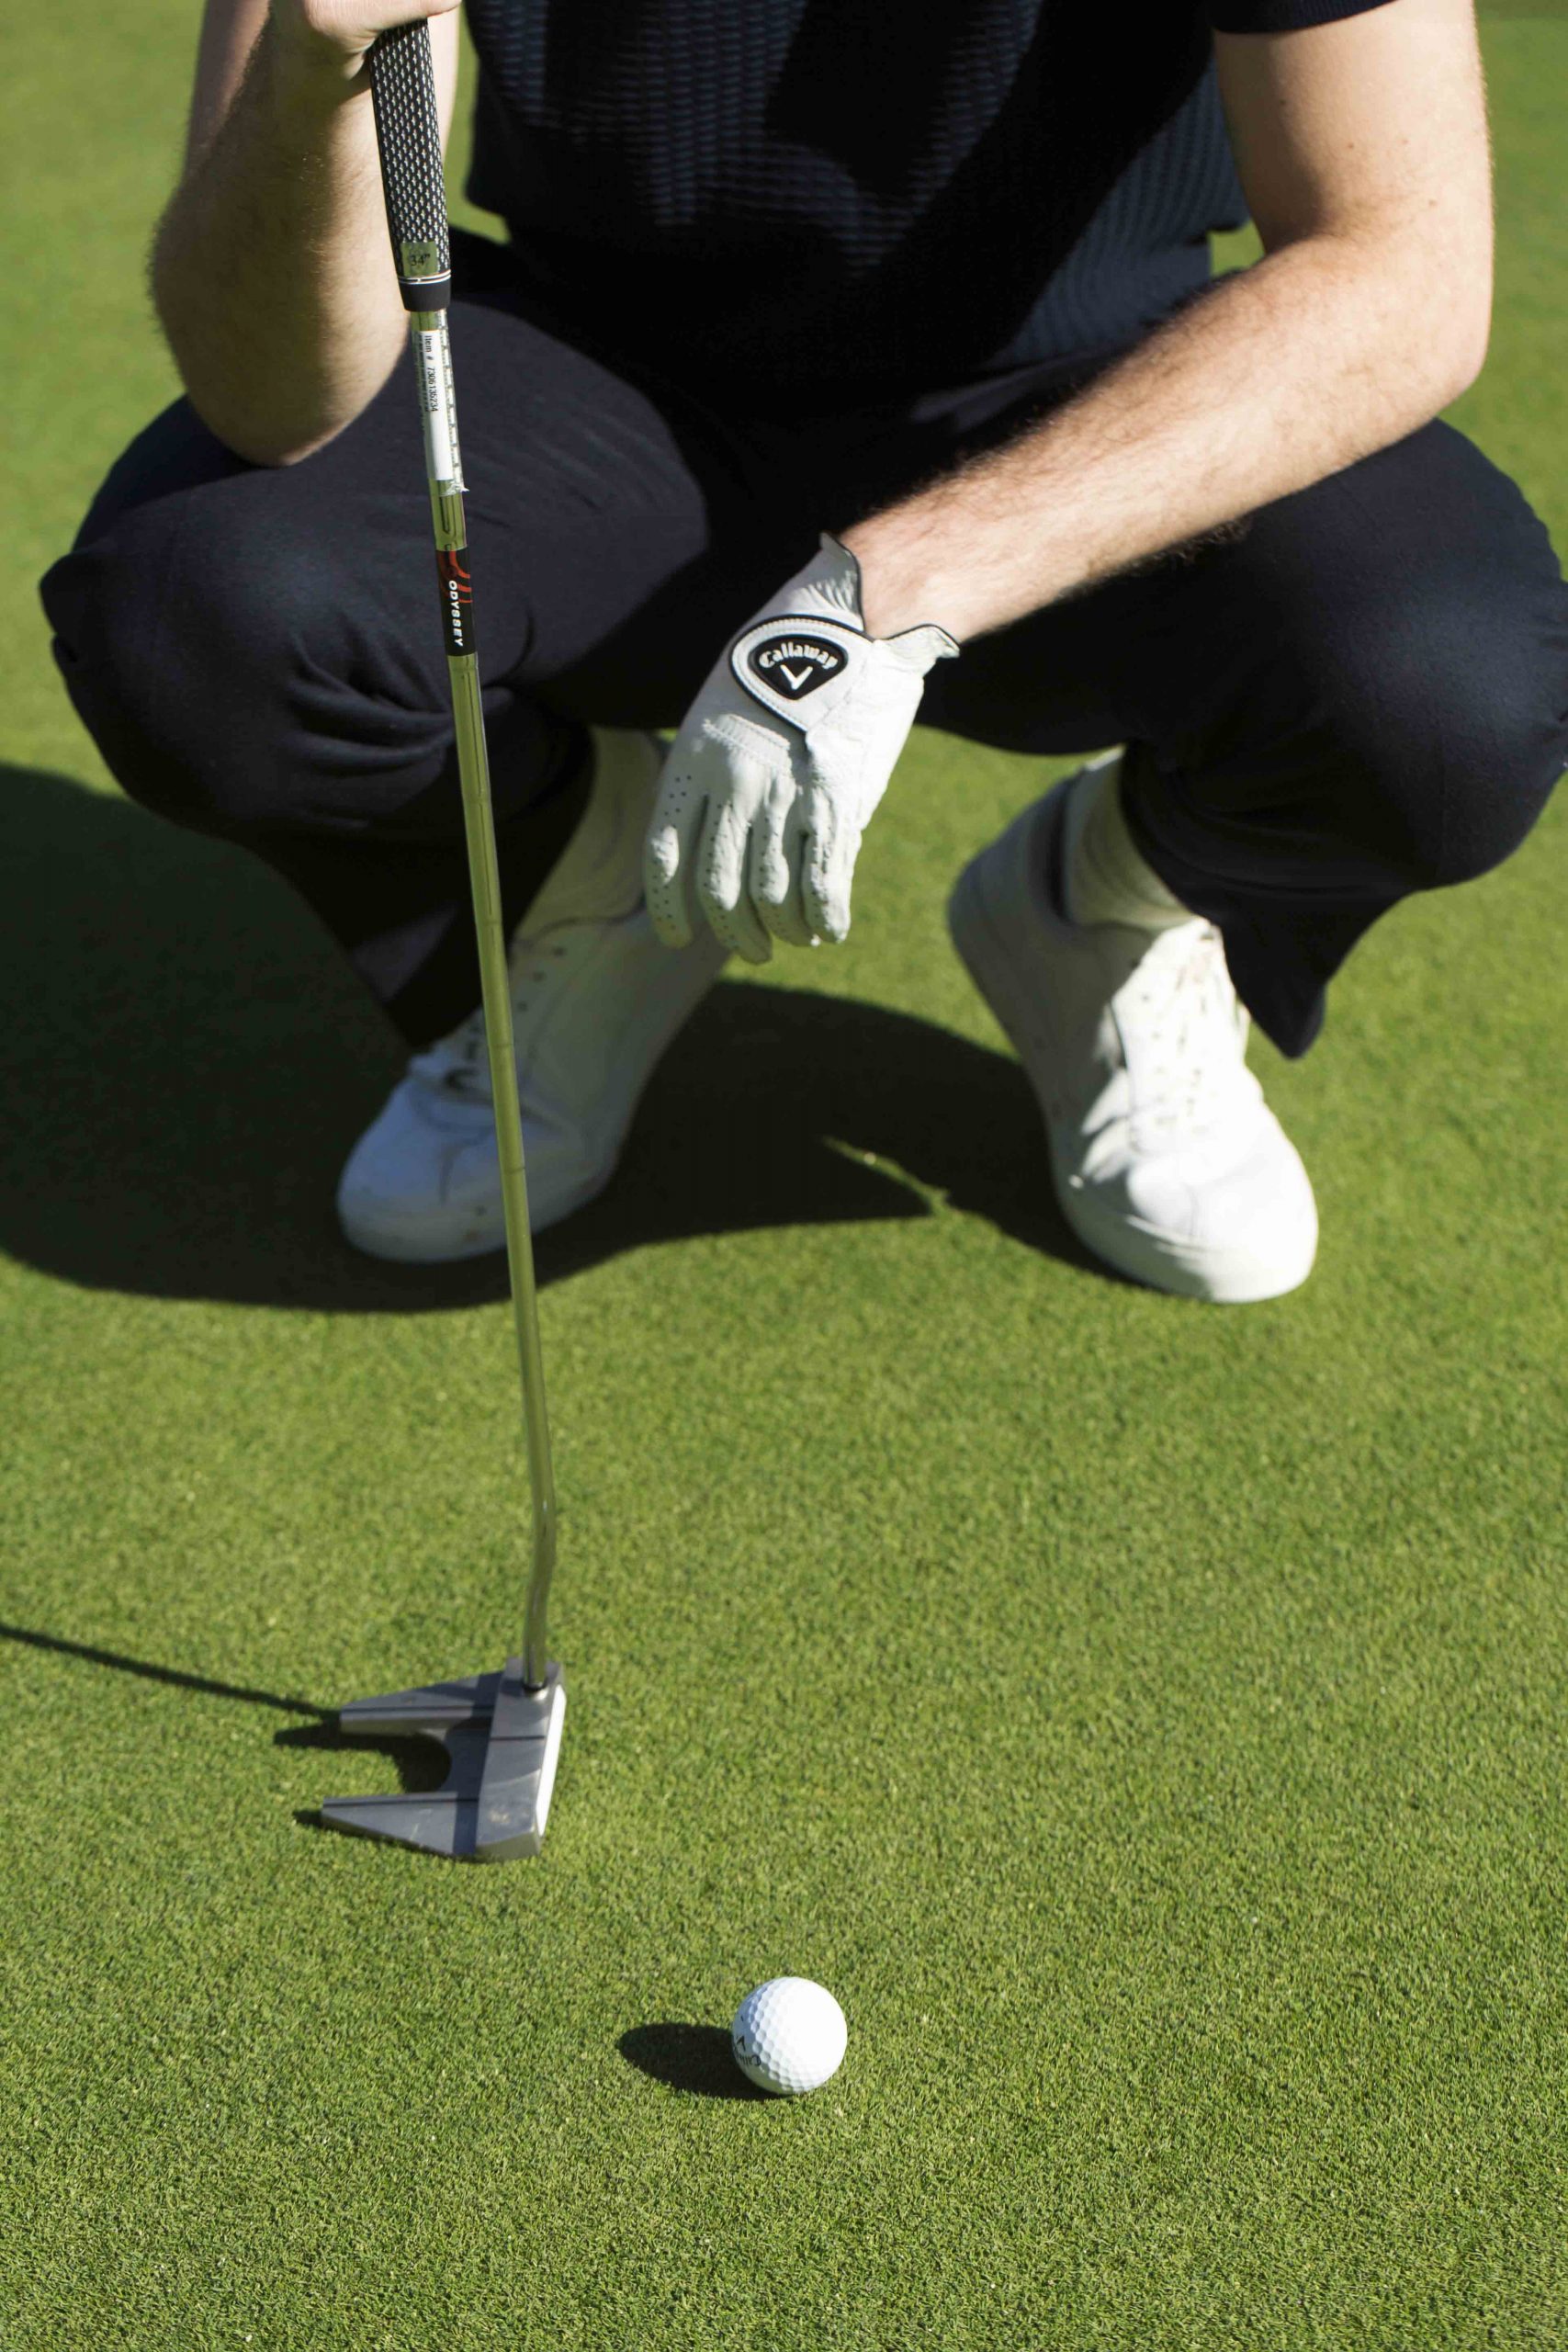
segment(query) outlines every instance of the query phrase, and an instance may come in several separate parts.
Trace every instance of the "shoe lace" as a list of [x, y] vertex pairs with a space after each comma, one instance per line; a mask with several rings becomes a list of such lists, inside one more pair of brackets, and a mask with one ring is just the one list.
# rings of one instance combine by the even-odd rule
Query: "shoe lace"
[[1236, 999], [1225, 962], [1223, 942], [1215, 926], [1206, 921], [1192, 926], [1183, 925], [1161, 934], [1141, 963], [1134, 998], [1141, 1015], [1138, 1091], [1144, 1101], [1139, 1115], [1153, 1128], [1168, 1133], [1201, 1127], [1235, 1102], [1240, 1052], [1245, 1049], [1249, 1018]]
[[[410, 1067], [443, 1091], [469, 1100], [490, 1102], [491, 1095], [484, 1010], [481, 1002], [444, 1039]], [[522, 990], [543, 982], [547, 976], [546, 962], [566, 956], [567, 945], [545, 937], [531, 939], [519, 933], [511, 941], [508, 958], [513, 1023], [520, 1025], [528, 1010], [529, 1000]]]

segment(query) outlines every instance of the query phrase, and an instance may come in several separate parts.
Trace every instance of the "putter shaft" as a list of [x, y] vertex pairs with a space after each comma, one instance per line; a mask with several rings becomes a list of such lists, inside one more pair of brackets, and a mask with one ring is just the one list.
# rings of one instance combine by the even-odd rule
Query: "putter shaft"
[[[477, 654], [449, 649], [448, 662], [477, 938], [533, 1510], [533, 1547], [523, 1644], [525, 1682], [539, 1690], [547, 1679], [547, 1613], [556, 1545], [556, 1505], [542, 1361], [514, 1048], [511, 992]], [[430, 481], [436, 548], [448, 614], [458, 608], [465, 638], [472, 645], [471, 594], [468, 575], [461, 486]], [[415, 312], [411, 333], [435, 335], [445, 360], [449, 343], [445, 313]]]
[[449, 243], [428, 24], [421, 18], [377, 37], [368, 64], [394, 264], [410, 323], [434, 526], [475, 921], [533, 1510], [533, 1544], [522, 1655], [525, 1688], [541, 1690], [548, 1679], [547, 1618], [556, 1545], [556, 1505], [542, 1363], [513, 1040], [510, 982], [474, 627], [446, 305], [450, 298]]

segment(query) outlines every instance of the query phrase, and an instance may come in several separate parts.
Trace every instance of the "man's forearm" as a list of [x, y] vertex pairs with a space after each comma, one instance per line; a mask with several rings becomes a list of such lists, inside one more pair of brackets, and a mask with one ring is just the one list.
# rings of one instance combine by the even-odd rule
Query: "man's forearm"
[[228, 119], [166, 208], [153, 242], [149, 273], [154, 305], [193, 408], [221, 440], [254, 462], [283, 464], [309, 454], [354, 421], [385, 383], [403, 345], [407, 328], [389, 252], [367, 70], [288, 30], [275, 16], [265, 22]]
[[866, 626], [877, 637], [935, 621], [962, 641], [994, 629], [1318, 481], [1426, 424], [1479, 372], [1484, 334], [1471, 347], [1431, 323], [1451, 315], [1434, 279], [1438, 257], [1365, 240], [1324, 236], [1287, 244], [1251, 268], [1224, 278], [1043, 423], [932, 486], [839, 534], [861, 561]]

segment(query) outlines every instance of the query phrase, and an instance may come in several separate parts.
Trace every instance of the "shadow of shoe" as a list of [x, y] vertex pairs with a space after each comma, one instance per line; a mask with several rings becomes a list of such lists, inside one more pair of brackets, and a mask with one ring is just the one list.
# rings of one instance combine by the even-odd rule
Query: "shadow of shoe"
[[[8, 1114], [0, 1155], [0, 1248], [80, 1286], [248, 1304], [371, 1312], [449, 1310], [505, 1296], [504, 1253], [448, 1268], [389, 1265], [356, 1253], [339, 1234], [332, 1204], [343, 1159], [402, 1068], [400, 1044], [304, 907], [259, 861], [160, 821], [124, 799], [39, 770], [0, 769], [0, 857], [29, 878], [8, 906], [0, 960], [10, 1015], [1, 1049]], [[598, 1201], [537, 1241], [540, 1283], [562, 1279], [625, 1250], [715, 1232], [930, 1216], [943, 1205], [985, 1217], [1028, 1248], [1103, 1272], [1071, 1237], [1052, 1199], [1038, 1113], [1014, 1060], [906, 1014], [852, 1000], [728, 978], [706, 998], [657, 1069], [615, 1180]]]

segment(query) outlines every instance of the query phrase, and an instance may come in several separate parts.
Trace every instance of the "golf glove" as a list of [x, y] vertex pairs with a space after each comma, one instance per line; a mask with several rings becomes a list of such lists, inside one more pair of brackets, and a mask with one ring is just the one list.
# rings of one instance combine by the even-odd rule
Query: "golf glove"
[[926, 675], [936, 660], [957, 655], [959, 646], [942, 627], [927, 623], [879, 640], [865, 633], [858, 560], [831, 534], [823, 533], [819, 552], [739, 634], [711, 673], [690, 709], [667, 757], [646, 844], [645, 895], [654, 931], [668, 946], [685, 946], [704, 917], [721, 944], [754, 965], [770, 961], [774, 938], [804, 946], [844, 939], [850, 927], [850, 887], [864, 827], [878, 805], [916, 716]]

